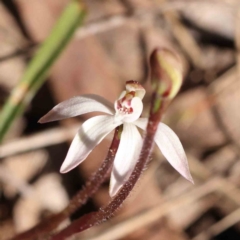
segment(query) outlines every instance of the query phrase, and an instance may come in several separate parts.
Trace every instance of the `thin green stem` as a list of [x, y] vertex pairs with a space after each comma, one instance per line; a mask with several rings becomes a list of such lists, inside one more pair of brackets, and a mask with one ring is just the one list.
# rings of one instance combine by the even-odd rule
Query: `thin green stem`
[[19, 84], [15, 87], [10, 96], [6, 102], [0, 114], [0, 142], [2, 141], [5, 135], [16, 117], [23, 112], [25, 108], [29, 103], [38, 90], [43, 84], [45, 81], [50, 69], [61, 53], [64, 49], [67, 44], [71, 39], [75, 31], [83, 22], [84, 18], [86, 14], [86, 10], [80, 0], [72, 0], [64, 11], [62, 15], [55, 26], [50, 35], [42, 45], [34, 57], [29, 64]]

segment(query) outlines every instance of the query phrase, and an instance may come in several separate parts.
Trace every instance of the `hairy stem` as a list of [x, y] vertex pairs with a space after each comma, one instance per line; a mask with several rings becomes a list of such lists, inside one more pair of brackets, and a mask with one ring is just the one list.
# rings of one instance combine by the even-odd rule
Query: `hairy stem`
[[52, 237], [51, 240], [63, 240], [75, 234], [83, 231], [91, 227], [101, 223], [112, 217], [114, 213], [123, 203], [135, 185], [148, 162], [152, 149], [154, 141], [154, 137], [158, 127], [159, 122], [167, 105], [168, 105], [170, 100], [175, 96], [179, 89], [182, 81], [182, 76], [180, 66], [177, 57], [170, 51], [163, 49], [156, 49], [152, 54], [150, 59], [151, 73], [151, 79], [153, 88], [153, 92], [148, 123], [142, 147], [138, 161], [130, 177], [117, 194], [107, 206], [102, 208], [98, 211], [87, 214], [76, 220], [70, 225]]
[[[154, 137], [158, 126], [158, 124], [161, 118], [165, 103], [163, 101], [157, 112], [151, 113], [148, 124], [147, 129], [146, 135], [144, 139], [143, 145], [139, 159], [128, 181], [126, 182], [118, 193], [106, 207], [102, 208], [97, 212], [90, 213], [85, 215], [79, 219], [74, 221], [71, 225], [66, 228], [51, 238], [51, 240], [63, 240], [72, 235], [83, 231], [93, 226], [101, 223], [112, 217], [114, 212], [121, 206], [135, 185], [146, 165], [149, 159], [154, 141]], [[155, 103], [156, 99], [156, 94], [153, 94], [153, 98], [152, 103]], [[154, 104], [151, 105], [154, 106]]]
[[16, 236], [11, 240], [24, 240], [43, 239], [47, 237], [50, 233], [53, 230], [64, 220], [72, 214], [78, 209], [85, 204], [90, 197], [98, 190], [101, 185], [106, 179], [112, 167], [112, 164], [119, 146], [121, 134], [123, 129], [122, 125], [115, 129], [115, 131], [113, 139], [106, 158], [100, 167], [91, 178], [87, 181], [85, 185], [71, 200], [68, 205], [64, 210], [57, 214], [50, 217], [33, 228], [23, 233]]

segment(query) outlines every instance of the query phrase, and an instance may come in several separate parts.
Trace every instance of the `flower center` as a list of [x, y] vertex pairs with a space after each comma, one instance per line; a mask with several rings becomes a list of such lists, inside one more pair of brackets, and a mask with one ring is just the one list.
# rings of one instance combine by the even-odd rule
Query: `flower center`
[[134, 96], [135, 96], [135, 92], [133, 91], [130, 92], [125, 94], [125, 96], [116, 101], [116, 107], [118, 111], [124, 114], [129, 114], [133, 112], [133, 108], [131, 106], [131, 102]]
[[115, 101], [115, 111], [116, 109], [115, 120], [117, 121], [119, 120], [123, 122], [132, 122], [138, 119], [142, 113], [143, 107], [142, 99], [145, 93], [145, 90], [138, 82], [134, 81], [128, 81], [126, 84], [126, 91], [123, 91], [120, 96], [118, 100]]

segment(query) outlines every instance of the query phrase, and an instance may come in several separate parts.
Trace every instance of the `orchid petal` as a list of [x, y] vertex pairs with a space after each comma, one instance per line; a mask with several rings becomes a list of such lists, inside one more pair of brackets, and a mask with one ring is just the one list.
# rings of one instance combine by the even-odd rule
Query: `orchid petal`
[[139, 97], [142, 100], [146, 92], [145, 90], [139, 82], [132, 80], [128, 81], [126, 83], [126, 90], [129, 92], [133, 91], [135, 92], [135, 96]]
[[134, 122], [134, 126], [135, 125], [145, 131], [147, 126], [148, 120], [147, 118], [140, 118], [138, 119]]
[[115, 128], [121, 124], [121, 122], [114, 122], [114, 116], [106, 116], [98, 116], [91, 118], [83, 123], [81, 127], [76, 135], [73, 140], [66, 157], [61, 167], [60, 172], [65, 173], [71, 170], [84, 161], [97, 144], [98, 145], [107, 134], [108, 134]]
[[107, 113], [113, 115], [114, 113], [114, 109], [111, 103], [107, 100], [100, 96], [92, 94], [86, 94], [88, 95], [77, 96], [62, 102], [57, 105], [39, 120], [40, 123], [42, 123], [54, 121], [76, 116], [95, 111]]
[[191, 175], [189, 169], [187, 158], [185, 152], [181, 143], [177, 135], [166, 125], [162, 123], [160, 123], [158, 127], [158, 129], [155, 136], [155, 140], [162, 153], [166, 158], [171, 165], [184, 177], [188, 180], [193, 183], [193, 180]]
[[[171, 165], [184, 177], [188, 180], [193, 183], [193, 180], [189, 170], [188, 162], [182, 145], [179, 139], [175, 133], [166, 125], [162, 123], [159, 123], [157, 131], [155, 137], [155, 141], [162, 153], [166, 158]], [[133, 123], [137, 126], [145, 130], [147, 125], [148, 120], [145, 118], [141, 118], [136, 121]]]
[[121, 112], [120, 113], [117, 109], [116, 112], [115, 117], [118, 119], [123, 118], [121, 119], [125, 122], [132, 122], [138, 119], [142, 113], [143, 108], [143, 104], [141, 99], [138, 97], [133, 97], [131, 101], [131, 106], [134, 112], [126, 114]]
[[142, 145], [142, 139], [140, 134], [136, 127], [132, 124], [128, 123], [124, 123], [123, 127], [123, 131], [121, 137], [120, 143], [114, 162], [113, 171], [112, 169], [110, 184], [110, 196], [113, 197], [118, 191], [121, 187], [128, 179], [133, 171], [139, 156]]

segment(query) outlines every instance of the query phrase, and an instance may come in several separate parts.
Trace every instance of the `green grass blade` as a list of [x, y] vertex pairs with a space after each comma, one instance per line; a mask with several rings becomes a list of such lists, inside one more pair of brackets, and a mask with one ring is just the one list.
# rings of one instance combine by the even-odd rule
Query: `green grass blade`
[[16, 117], [23, 112], [25, 108], [29, 103], [38, 90], [42, 85], [46, 79], [46, 78], [51, 67], [72, 37], [75, 31], [83, 22], [84, 16], [86, 15], [86, 11], [83, 5], [80, 0], [72, 0], [66, 8], [53, 29], [50, 35], [42, 45], [39, 49], [34, 57], [29, 64], [19, 84], [15, 87], [10, 96], [6, 102], [0, 114], [0, 142], [2, 141], [5, 135]]

